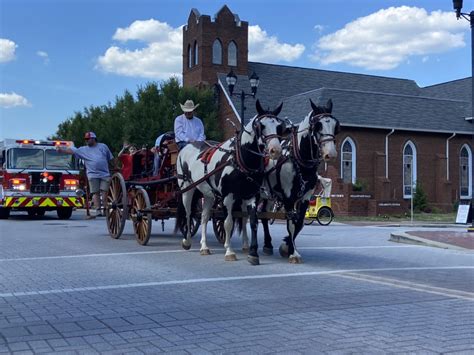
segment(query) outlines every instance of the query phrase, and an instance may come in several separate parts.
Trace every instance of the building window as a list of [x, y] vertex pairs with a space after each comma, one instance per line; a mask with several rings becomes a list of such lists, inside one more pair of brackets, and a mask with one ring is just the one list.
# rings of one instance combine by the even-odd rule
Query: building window
[[237, 47], [234, 41], [232, 41], [229, 43], [228, 50], [228, 65], [231, 66], [237, 66]]
[[472, 158], [471, 151], [468, 145], [463, 145], [460, 152], [460, 198], [471, 198], [472, 194], [472, 163], [471, 165]]
[[341, 146], [341, 152], [342, 150], [341, 159], [341, 177], [345, 183], [356, 183], [356, 148], [354, 142], [351, 138], [347, 137], [343, 142]]
[[188, 45], [188, 68], [191, 68], [192, 66], [192, 52], [191, 47], [192, 46]]
[[222, 64], [222, 47], [221, 42], [217, 39], [216, 39], [213, 44], [212, 51], [212, 63], [215, 64]]
[[198, 65], [198, 45], [196, 41], [194, 44], [194, 65]]
[[416, 148], [412, 142], [408, 141], [405, 145], [403, 151], [403, 192], [404, 198], [411, 198], [412, 194], [413, 186], [416, 186], [417, 178], [417, 167]]

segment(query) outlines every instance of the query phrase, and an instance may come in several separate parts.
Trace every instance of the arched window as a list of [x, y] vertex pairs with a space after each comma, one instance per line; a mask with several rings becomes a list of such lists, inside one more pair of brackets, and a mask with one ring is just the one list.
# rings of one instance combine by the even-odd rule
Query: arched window
[[409, 140], [405, 145], [403, 151], [403, 194], [404, 198], [412, 198], [412, 193], [413, 187], [416, 186], [417, 176], [417, 157], [416, 148], [414, 144]]
[[228, 50], [228, 65], [231, 66], [237, 66], [237, 47], [234, 41], [232, 41], [229, 43]]
[[460, 177], [459, 181], [460, 185], [460, 198], [471, 198], [472, 194], [472, 157], [471, 150], [468, 145], [463, 145], [460, 152]]
[[198, 54], [199, 56], [198, 49], [198, 45], [196, 41], [194, 44], [194, 65], [198, 65], [199, 62], [198, 57], [199, 59]]
[[212, 63], [215, 64], [222, 64], [222, 45], [220, 41], [221, 40], [216, 39], [213, 44], [212, 51]]
[[190, 45], [188, 45], [188, 68], [191, 68], [192, 66], [193, 61], [192, 60], [192, 50]]
[[343, 142], [341, 146], [341, 177], [345, 183], [356, 183], [356, 147], [353, 140], [348, 136]]

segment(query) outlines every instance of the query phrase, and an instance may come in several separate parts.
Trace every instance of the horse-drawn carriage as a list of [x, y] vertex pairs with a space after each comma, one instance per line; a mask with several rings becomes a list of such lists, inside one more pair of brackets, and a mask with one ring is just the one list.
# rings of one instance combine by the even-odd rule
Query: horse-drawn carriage
[[[231, 261], [236, 259], [230, 240], [236, 221], [241, 221], [243, 250], [248, 251], [248, 259], [251, 264], [259, 264], [257, 237], [257, 219], [264, 221], [265, 238], [264, 253], [273, 254], [273, 248], [268, 230], [268, 218], [286, 219], [292, 226], [288, 228], [291, 234], [285, 240], [287, 249], [280, 247], [280, 254], [289, 256], [290, 262], [297, 262], [301, 259], [294, 246], [294, 240], [303, 226], [304, 217], [311, 193], [317, 182], [317, 168], [320, 160], [333, 158], [335, 154], [334, 137], [339, 128], [339, 122], [331, 116], [332, 104], [329, 100], [327, 107], [319, 107], [312, 103], [312, 110], [299, 126], [288, 125], [288, 121], [278, 118], [282, 105], [272, 111], [264, 110], [257, 101], [257, 115], [231, 139], [219, 144], [211, 144], [204, 142], [189, 144], [178, 153], [177, 145], [173, 139], [168, 139], [162, 151], [159, 169], [152, 169], [155, 152], [145, 149], [139, 152], [130, 160], [132, 165], [121, 169], [129, 171], [125, 179], [119, 171], [112, 176], [105, 203], [108, 230], [112, 238], [120, 238], [127, 218], [132, 221], [137, 241], [143, 245], [148, 244], [153, 220], [165, 220], [176, 216], [176, 227], [183, 233], [182, 247], [187, 250], [191, 247], [191, 239], [202, 222], [201, 255], [211, 254], [206, 242], [206, 224], [211, 219], [216, 237], [226, 248], [225, 260]], [[284, 204], [286, 212], [274, 213], [257, 208], [257, 201], [264, 185]], [[250, 219], [251, 241], [249, 246], [245, 225]], [[283, 140], [288, 141], [287, 148], [281, 149]], [[280, 174], [288, 175], [281, 180]], [[274, 162], [266, 166], [269, 159]]]
[[[150, 149], [143, 149], [131, 154], [124, 154], [121, 171], [112, 175], [109, 188], [106, 197], [105, 205], [107, 225], [110, 236], [115, 239], [120, 238], [127, 220], [132, 221], [137, 242], [144, 246], [148, 243], [152, 228], [152, 221], [161, 220], [163, 226], [164, 220], [175, 217], [179, 201], [179, 190], [177, 185], [176, 164], [178, 153], [178, 147], [172, 136], [162, 144], [160, 153]], [[200, 223], [199, 214], [193, 218], [192, 235], [196, 233]], [[155, 167], [155, 154], [161, 154], [160, 167]], [[183, 234], [187, 232], [182, 229]]]

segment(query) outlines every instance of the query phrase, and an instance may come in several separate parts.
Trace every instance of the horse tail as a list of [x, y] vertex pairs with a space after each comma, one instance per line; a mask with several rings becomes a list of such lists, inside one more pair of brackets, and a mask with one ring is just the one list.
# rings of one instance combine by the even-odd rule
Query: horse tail
[[242, 217], [238, 217], [234, 219], [234, 228], [237, 228], [238, 234], [241, 235], [243, 228], [243, 219]]
[[[239, 234], [240, 236], [244, 227], [243, 223], [243, 217], [235, 217], [234, 220], [234, 230], [236, 227]], [[238, 201], [234, 204], [233, 208], [233, 212], [240, 212], [244, 213], [246, 212], [243, 207], [242, 201]]]
[[[174, 232], [175, 236], [182, 226], [187, 224], [187, 216], [186, 209], [184, 205], [182, 195], [179, 199], [177, 208], [175, 228], [173, 234]], [[203, 195], [199, 190], [195, 189], [192, 196], [191, 211], [191, 218], [201, 212], [201, 207], [198, 205]]]
[[183, 203], [182, 196], [179, 196], [176, 217], [176, 221], [174, 230], [173, 234], [176, 235], [178, 231], [183, 224], [184, 223], [186, 223], [186, 214], [185, 207]]

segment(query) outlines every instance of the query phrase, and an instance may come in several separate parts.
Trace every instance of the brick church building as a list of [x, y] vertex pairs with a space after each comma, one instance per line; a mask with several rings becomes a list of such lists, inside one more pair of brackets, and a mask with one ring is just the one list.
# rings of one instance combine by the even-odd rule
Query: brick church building
[[455, 203], [469, 201], [473, 192], [473, 120], [471, 112], [472, 77], [421, 88], [412, 80], [252, 62], [248, 62], [248, 22], [242, 20], [225, 5], [212, 18], [192, 8], [183, 33], [183, 86], [209, 86], [215, 88], [221, 126], [227, 138], [235, 131], [226, 119], [230, 118], [240, 126], [240, 99], [229, 94], [225, 77], [231, 70], [239, 77], [234, 92], [251, 92], [249, 78], [255, 72], [260, 80], [256, 97], [246, 97], [245, 119], [255, 116], [255, 100], [259, 99], [264, 107], [276, 107], [280, 102], [284, 103], [281, 117], [287, 117], [297, 124], [310, 112], [309, 98], [315, 103], [324, 104], [331, 98], [334, 104], [333, 115], [339, 119], [342, 129], [337, 138], [338, 157], [336, 161], [321, 165], [319, 174], [333, 179], [333, 206], [337, 214], [370, 215], [401, 213], [409, 210], [413, 181], [419, 182], [427, 196], [429, 207], [451, 212]]

